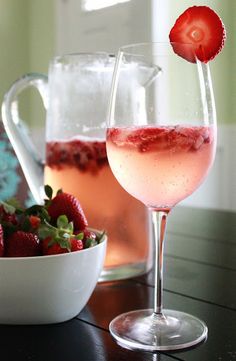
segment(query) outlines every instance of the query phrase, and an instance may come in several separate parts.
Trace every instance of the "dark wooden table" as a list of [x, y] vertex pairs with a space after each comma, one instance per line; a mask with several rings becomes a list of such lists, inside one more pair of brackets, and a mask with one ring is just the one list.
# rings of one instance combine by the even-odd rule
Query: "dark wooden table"
[[153, 290], [153, 276], [151, 272], [147, 275], [130, 280], [98, 284], [88, 304], [80, 314], [73, 320], [60, 324], [44, 326], [0, 326], [0, 361], [7, 361], [124, 361], [141, 361], [146, 360], [159, 361], [184, 360], [193, 361], [236, 361], [236, 217], [236, 213], [176, 207], [170, 216], [167, 231], [165, 254], [164, 301], [165, 307], [184, 311], [197, 316], [207, 323], [209, 330], [209, 335], [207, 341], [194, 349], [172, 353], [167, 352], [156, 354], [140, 352], [135, 352], [123, 349], [115, 343], [109, 333], [108, 328], [109, 323], [116, 315], [130, 310], [152, 306]]

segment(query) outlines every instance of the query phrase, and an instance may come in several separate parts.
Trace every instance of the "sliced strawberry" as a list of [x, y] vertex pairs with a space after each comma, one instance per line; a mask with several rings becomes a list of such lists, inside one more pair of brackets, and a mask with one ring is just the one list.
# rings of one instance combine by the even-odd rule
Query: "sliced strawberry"
[[0, 256], [1, 258], [4, 254], [4, 244], [3, 229], [1, 223], [0, 226]]
[[167, 126], [161, 127], [141, 127], [136, 129], [134, 128], [124, 128], [119, 136], [113, 131], [108, 138], [108, 140], [113, 142], [116, 146], [137, 148], [140, 152], [144, 153], [152, 151], [158, 152], [165, 151], [182, 150], [180, 151], [199, 150], [203, 143], [210, 143], [213, 139], [213, 130], [209, 127], [197, 127]]
[[[176, 21], [170, 32], [169, 36], [174, 52], [189, 61], [194, 63], [196, 62], [195, 55], [201, 61], [206, 63], [214, 58], [222, 49], [224, 45], [226, 37], [226, 31], [221, 19], [212, 9], [206, 6], [194, 6], [187, 9]], [[189, 48], [183, 44], [193, 44], [193, 51], [189, 51]]]
[[37, 235], [32, 233], [20, 231], [16, 231], [6, 239], [6, 248], [5, 255], [8, 257], [21, 257], [36, 256], [40, 255], [41, 248], [39, 239]]
[[70, 141], [66, 142], [50, 142], [46, 144], [47, 150], [46, 149], [47, 157], [46, 162], [49, 167], [58, 169], [59, 170], [65, 167], [72, 166], [83, 172], [89, 172], [95, 175], [103, 165], [108, 165], [108, 162], [106, 152], [106, 145], [105, 141], [100, 141], [92, 140], [87, 141], [76, 139]]
[[48, 212], [52, 220], [52, 221], [56, 222], [58, 217], [61, 215], [66, 215], [69, 221], [73, 223], [75, 231], [76, 230], [84, 230], [88, 223], [82, 208], [77, 198], [70, 194], [62, 192], [62, 193], [57, 194], [57, 196], [52, 199], [50, 204], [48, 208]]

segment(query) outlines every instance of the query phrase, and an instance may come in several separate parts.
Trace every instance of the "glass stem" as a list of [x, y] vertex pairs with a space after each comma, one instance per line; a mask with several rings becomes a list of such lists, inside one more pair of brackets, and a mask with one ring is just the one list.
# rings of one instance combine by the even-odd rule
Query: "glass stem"
[[166, 228], [167, 218], [169, 211], [170, 210], [160, 211], [152, 210], [152, 222], [154, 235], [155, 247], [155, 265], [154, 263], [155, 268], [154, 273], [155, 271], [154, 298], [154, 313], [158, 315], [162, 315], [163, 301], [163, 264], [164, 242], [165, 232]]

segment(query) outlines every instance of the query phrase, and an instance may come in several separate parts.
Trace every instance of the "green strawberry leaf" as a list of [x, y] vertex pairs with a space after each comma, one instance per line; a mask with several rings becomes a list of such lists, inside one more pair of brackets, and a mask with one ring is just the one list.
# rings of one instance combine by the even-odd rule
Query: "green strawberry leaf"
[[58, 242], [61, 248], [66, 248], [70, 253], [71, 249], [71, 245], [69, 239], [62, 239]]
[[6, 238], [10, 236], [13, 233], [18, 230], [18, 226], [7, 222], [8, 223], [4, 222], [1, 222], [2, 226], [4, 230], [4, 239], [6, 236]]
[[60, 230], [60, 228], [67, 229], [68, 225], [69, 224], [68, 219], [66, 215], [60, 215], [57, 219], [57, 226]]
[[56, 237], [57, 233], [57, 229], [50, 225], [46, 223], [40, 225], [38, 231], [38, 235], [40, 239], [44, 239], [48, 237], [51, 237], [53, 239]]
[[34, 205], [30, 207], [25, 210], [25, 214], [28, 215], [35, 215], [40, 212], [41, 212], [42, 206], [38, 205]]
[[95, 240], [91, 238], [87, 238], [85, 244], [85, 248], [89, 248], [93, 247], [99, 243]]
[[104, 229], [100, 234], [96, 234], [96, 239], [98, 243], [101, 243], [102, 242], [105, 235], [106, 235], [106, 231]]
[[56, 241], [52, 238], [51, 238], [47, 245], [48, 248], [52, 246], [55, 242]]
[[61, 194], [62, 192], [63, 194], [63, 190], [61, 189], [59, 189], [56, 194], [57, 195]]
[[31, 229], [31, 223], [29, 219], [30, 218], [25, 218], [23, 222], [22, 223], [21, 227], [24, 232], [29, 232]]
[[38, 205], [33, 205], [25, 210], [25, 215], [34, 215], [38, 216], [43, 222], [44, 220], [49, 221], [50, 219], [50, 217], [48, 213], [46, 208], [44, 206]]
[[42, 220], [49, 221], [50, 219], [50, 217], [47, 210], [44, 208], [41, 209], [41, 214], [39, 214], [39, 216], [41, 219]]
[[53, 193], [53, 189], [48, 185], [45, 185], [44, 189], [45, 193], [49, 200], [53, 199], [52, 198]]
[[20, 200], [18, 200], [14, 197], [10, 198], [5, 201], [6, 204], [11, 206], [15, 208], [16, 212], [18, 210], [22, 212], [23, 210], [19, 201]]
[[84, 236], [84, 233], [82, 232], [78, 234], [73, 237], [74, 238], [78, 240], [83, 240]]
[[59, 233], [59, 238], [66, 239], [70, 239], [71, 237], [72, 236], [68, 233], [64, 232], [63, 233]]
[[16, 210], [16, 208], [12, 205], [7, 202], [0, 201], [1, 206], [2, 205], [5, 212], [12, 215], [13, 214], [15, 214]]
[[67, 228], [66, 229], [68, 233], [72, 234], [74, 229], [73, 222], [69, 222]]

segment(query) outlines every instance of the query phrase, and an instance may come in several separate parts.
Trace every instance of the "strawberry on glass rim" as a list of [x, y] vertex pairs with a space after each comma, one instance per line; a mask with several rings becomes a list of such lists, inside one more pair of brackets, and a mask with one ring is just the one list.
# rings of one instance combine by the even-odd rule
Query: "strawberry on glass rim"
[[[222, 50], [226, 39], [226, 32], [225, 27], [221, 19], [215, 11], [206, 6], [192, 6], [183, 12], [176, 21], [170, 32], [169, 36], [174, 52], [188, 61], [196, 64], [196, 58], [202, 62], [206, 63], [211, 60], [213, 60], [218, 53]], [[192, 45], [192, 52], [187, 49], [184, 44]]]

